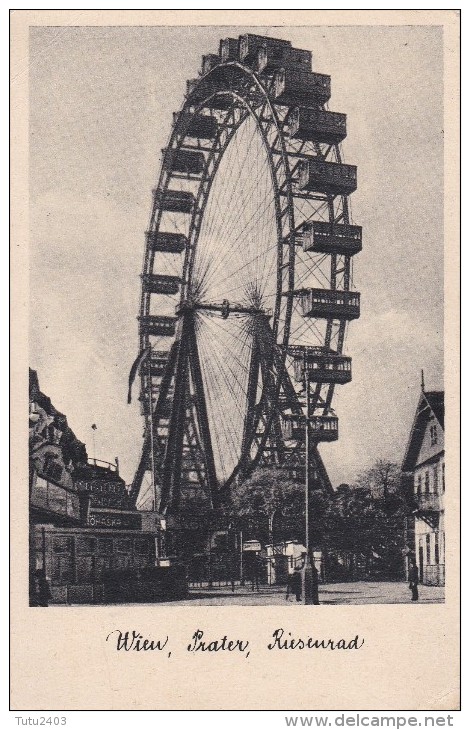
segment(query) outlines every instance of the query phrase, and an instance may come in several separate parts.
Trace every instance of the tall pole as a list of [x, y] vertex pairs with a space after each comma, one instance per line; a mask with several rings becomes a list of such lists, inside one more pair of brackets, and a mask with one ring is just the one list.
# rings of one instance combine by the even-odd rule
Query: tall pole
[[305, 564], [303, 572], [303, 581], [304, 603], [309, 605], [318, 604], [318, 593], [314, 573], [315, 569], [310, 547], [309, 530], [310, 517], [309, 512], [310, 478], [310, 397], [308, 372], [304, 361], [304, 367], [306, 398], [306, 420], [305, 443], [305, 543], [306, 551]]
[[153, 495], [153, 503], [154, 511], [157, 511], [157, 499], [155, 477], [155, 464], [154, 441], [153, 407], [152, 392], [151, 365], [151, 350], [147, 356], [148, 376], [148, 388], [150, 429], [150, 443], [151, 465], [151, 472]]
[[271, 512], [268, 516], [268, 526], [269, 538], [271, 545], [271, 557], [269, 565], [269, 585], [271, 586], [273, 582], [273, 571], [275, 574], [274, 541], [273, 530], [274, 516], [275, 512]]
[[308, 374], [307, 369], [304, 364], [306, 403], [305, 452], [305, 536], [306, 560], [308, 563], [309, 557], [309, 505], [310, 483], [310, 430], [309, 425], [310, 409], [309, 386]]
[[97, 430], [97, 426], [94, 422], [91, 427], [92, 431], [93, 454], [93, 459], [95, 463], [96, 461], [96, 450], [95, 431]]

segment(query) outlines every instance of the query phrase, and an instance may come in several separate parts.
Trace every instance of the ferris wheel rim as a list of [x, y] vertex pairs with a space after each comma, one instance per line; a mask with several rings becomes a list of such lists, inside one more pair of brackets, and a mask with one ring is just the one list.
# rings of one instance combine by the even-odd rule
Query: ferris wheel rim
[[[203, 197], [202, 205], [197, 202], [194, 208], [189, 225], [189, 237], [190, 241], [198, 216], [202, 223], [204, 216], [204, 212], [218, 169], [236, 133], [245, 122], [248, 117], [254, 120], [268, 160], [273, 188], [273, 199], [276, 210], [275, 220], [277, 236], [276, 295], [275, 310], [273, 314], [273, 334], [277, 337], [282, 298], [285, 297], [285, 315], [282, 329], [281, 358], [285, 360], [289, 343], [290, 318], [292, 311], [292, 298], [295, 256], [292, 196], [288, 162], [280, 123], [274, 106], [271, 101], [268, 91], [261, 83], [255, 74], [237, 63], [227, 63], [220, 66], [235, 69], [255, 83], [262, 100], [261, 107], [269, 111], [270, 118], [269, 125], [275, 128], [275, 133], [282, 155], [282, 163], [278, 168], [276, 175], [272, 148], [268, 141], [266, 132], [262, 129], [257, 111], [245, 97], [233, 90], [219, 91], [203, 100], [195, 108], [190, 98], [186, 99], [178, 114], [180, 120], [187, 109], [193, 109], [195, 113], [206, 107], [211, 97], [219, 95], [230, 95], [232, 102], [231, 109], [225, 114], [225, 121], [234, 109], [244, 108], [245, 113], [233, 128], [218, 156], [218, 165], [210, 174], [210, 185]], [[200, 227], [196, 233], [196, 240], [186, 248], [182, 279], [183, 283], [180, 299], [180, 308], [185, 302], [188, 280], [186, 272], [193, 268], [200, 231]], [[273, 403], [263, 434], [257, 445], [255, 459], [261, 454], [267, 440], [281, 386], [280, 378], [277, 378]], [[286, 209], [284, 215], [288, 221], [288, 232], [283, 234], [279, 213], [280, 203], [279, 187], [276, 177], [283, 173], [286, 196]], [[238, 462], [227, 477], [222, 481], [224, 486], [229, 485], [238, 473], [243, 462], [247, 460], [252, 444], [249, 444], [247, 448], [239, 454]], [[168, 144], [169, 149], [176, 150], [184, 145], [184, 138], [178, 121], [172, 131]], [[171, 183], [171, 173], [166, 172], [163, 163], [157, 190], [163, 192], [168, 189]], [[281, 269], [283, 262], [282, 255], [288, 250], [288, 268], [287, 291], [283, 290], [282, 273]], [[150, 302], [150, 295], [142, 293], [141, 314], [145, 315], [149, 312]], [[223, 132], [223, 122], [208, 156], [204, 172], [208, 169], [210, 159]], [[151, 214], [151, 220], [155, 217], [155, 229], [159, 228], [162, 212], [155, 204]], [[153, 264], [154, 256], [150, 256], [144, 263], [145, 270], [150, 270]], [[198, 202], [204, 181], [202, 177], [198, 187]], [[148, 343], [141, 340], [141, 350]]]
[[[271, 124], [275, 124], [278, 142], [281, 151], [279, 168], [284, 171], [284, 201], [283, 215], [287, 215], [288, 231], [283, 233], [279, 223], [280, 197], [278, 188], [274, 195], [277, 207], [276, 221], [278, 254], [275, 325], [276, 345], [279, 349], [280, 363], [285, 364], [291, 343], [292, 318], [295, 305], [294, 277], [297, 263], [295, 238], [298, 228], [294, 211], [290, 161], [282, 128], [287, 115], [282, 122], [278, 115], [278, 110], [270, 94], [271, 79], [264, 79], [251, 68], [237, 61], [217, 62], [216, 67], [201, 75], [196, 84], [186, 98], [175, 121], [166, 149], [173, 151], [185, 147], [184, 112], [195, 115], [205, 109], [210, 109], [208, 116], [212, 116], [211, 98], [230, 96], [233, 104], [217, 116], [217, 140], [221, 137], [221, 126], [233, 110], [242, 107], [247, 110], [245, 117], [240, 116], [238, 125], [234, 125], [232, 134], [228, 136], [218, 158], [218, 165], [222, 161], [236, 132], [249, 115], [259, 125], [256, 109], [260, 107], [259, 97], [271, 113]], [[253, 88], [229, 88], [221, 89], [202, 97], [196, 104], [191, 96], [210, 76], [223, 75], [228, 69], [249, 80], [259, 95], [257, 108], [252, 107]], [[189, 290], [186, 272], [192, 273], [200, 234], [204, 218], [204, 210], [194, 206], [189, 225], [188, 240], [192, 236], [195, 219], [199, 215], [200, 223], [193, 245], [185, 247], [182, 280], [179, 300], [181, 309]], [[281, 376], [278, 368], [275, 394], [261, 439], [257, 442], [255, 459], [243, 451], [233, 471], [223, 483], [225, 487], [238, 475], [246, 456], [253, 463], [263, 453], [276, 412], [281, 390]], [[342, 352], [347, 320], [327, 318], [325, 335], [317, 337], [326, 352], [332, 347], [339, 356]], [[172, 177], [171, 169], [165, 167], [165, 158], [161, 166], [160, 175], [156, 191], [162, 194], [170, 188]], [[157, 233], [160, 229], [163, 207], [159, 206], [155, 195], [149, 225]], [[140, 309], [140, 319], [150, 315], [152, 296], [142, 285]], [[144, 255], [143, 275], [152, 274], [155, 261], [155, 253], [147, 245]], [[325, 414], [330, 412], [334, 383], [330, 381], [323, 396]], [[274, 167], [273, 152], [266, 135], [260, 128], [260, 136], [264, 144], [272, 173]], [[140, 334], [140, 352], [148, 347], [152, 339], [142, 328]], [[277, 329], [283, 296], [285, 317], [282, 327], [282, 336], [279, 341]], [[328, 206], [328, 220], [333, 223], [337, 214], [329, 198], [321, 203]], [[204, 208], [210, 196], [212, 183], [217, 175], [218, 166], [211, 173], [211, 184], [204, 193]], [[216, 141], [204, 150], [208, 152], [205, 169], [208, 169], [208, 159], [215, 152]], [[341, 204], [344, 208], [342, 219], [349, 226], [346, 196]], [[280, 274], [280, 267], [288, 270], [287, 287]], [[178, 340], [181, 318], [179, 318], [176, 332], [173, 339], [173, 347]], [[288, 249], [288, 264], [279, 256], [279, 252]], [[344, 282], [349, 274], [349, 259], [345, 256], [345, 269]], [[316, 389], [319, 403], [323, 385], [319, 382]], [[202, 177], [198, 187], [198, 200], [203, 188]], [[344, 283], [344, 291], [349, 291], [349, 283]], [[340, 153], [337, 149], [337, 161], [340, 161]], [[150, 379], [150, 392], [153, 383]], [[335, 340], [337, 345], [331, 344]]]

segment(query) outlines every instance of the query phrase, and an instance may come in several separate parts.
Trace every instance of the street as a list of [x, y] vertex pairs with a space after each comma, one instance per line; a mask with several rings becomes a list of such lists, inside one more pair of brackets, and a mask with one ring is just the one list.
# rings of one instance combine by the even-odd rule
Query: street
[[[445, 588], [433, 586], [419, 586], [419, 600], [418, 604], [411, 603], [411, 593], [406, 582], [363, 582], [326, 584], [319, 587], [319, 596], [321, 605], [333, 605], [390, 604], [409, 603], [413, 605], [436, 603], [444, 603]], [[251, 585], [236, 586], [233, 594], [229, 586], [191, 589], [189, 598], [172, 602], [172, 605], [184, 606], [207, 605], [296, 605], [295, 597], [291, 596], [287, 602], [285, 598], [285, 589], [278, 586], [261, 586], [259, 591], [251, 592]]]

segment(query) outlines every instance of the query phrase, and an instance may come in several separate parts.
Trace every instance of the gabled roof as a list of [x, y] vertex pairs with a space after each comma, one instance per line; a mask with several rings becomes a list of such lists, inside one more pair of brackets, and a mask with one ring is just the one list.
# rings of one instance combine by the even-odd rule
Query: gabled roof
[[444, 391], [422, 391], [420, 397], [413, 424], [407, 446], [402, 466], [402, 471], [406, 472], [410, 472], [414, 469], [416, 462], [422, 443], [427, 424], [431, 415], [437, 419], [443, 430], [444, 428]]
[[53, 405], [50, 398], [43, 393], [40, 389], [37, 371], [29, 369], [29, 396], [30, 400], [35, 402], [50, 416], [54, 417], [54, 425], [63, 432], [60, 444], [65, 460], [71, 459], [76, 463], [86, 463], [88, 458], [85, 444], [78, 439], [68, 424], [66, 416], [57, 410]]
[[444, 391], [431, 391], [423, 393], [434, 415], [437, 419], [443, 429], [444, 429]]

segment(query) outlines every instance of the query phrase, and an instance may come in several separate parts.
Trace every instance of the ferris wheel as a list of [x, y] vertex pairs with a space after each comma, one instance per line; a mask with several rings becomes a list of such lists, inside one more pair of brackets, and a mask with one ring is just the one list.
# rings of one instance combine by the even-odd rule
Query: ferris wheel
[[163, 513], [197, 504], [204, 508], [217, 507], [226, 499], [234, 480], [245, 478], [257, 464], [278, 464], [294, 468], [308, 457], [327, 480], [317, 445], [338, 439], [338, 419], [331, 405], [335, 386], [351, 380], [351, 358], [343, 354], [347, 324], [360, 316], [360, 300], [352, 282], [352, 257], [362, 249], [362, 228], [351, 223], [349, 196], [356, 188], [356, 167], [343, 163], [340, 144], [346, 137], [346, 115], [327, 110], [331, 77], [311, 71], [311, 52], [293, 48], [291, 42], [252, 34], [221, 40], [219, 54], [204, 55], [198, 78], [188, 81], [184, 103], [174, 119], [153, 201], [144, 255], [139, 322], [139, 352], [140, 398], [145, 427], [142, 453], [131, 490], [139, 507], [150, 501]]

